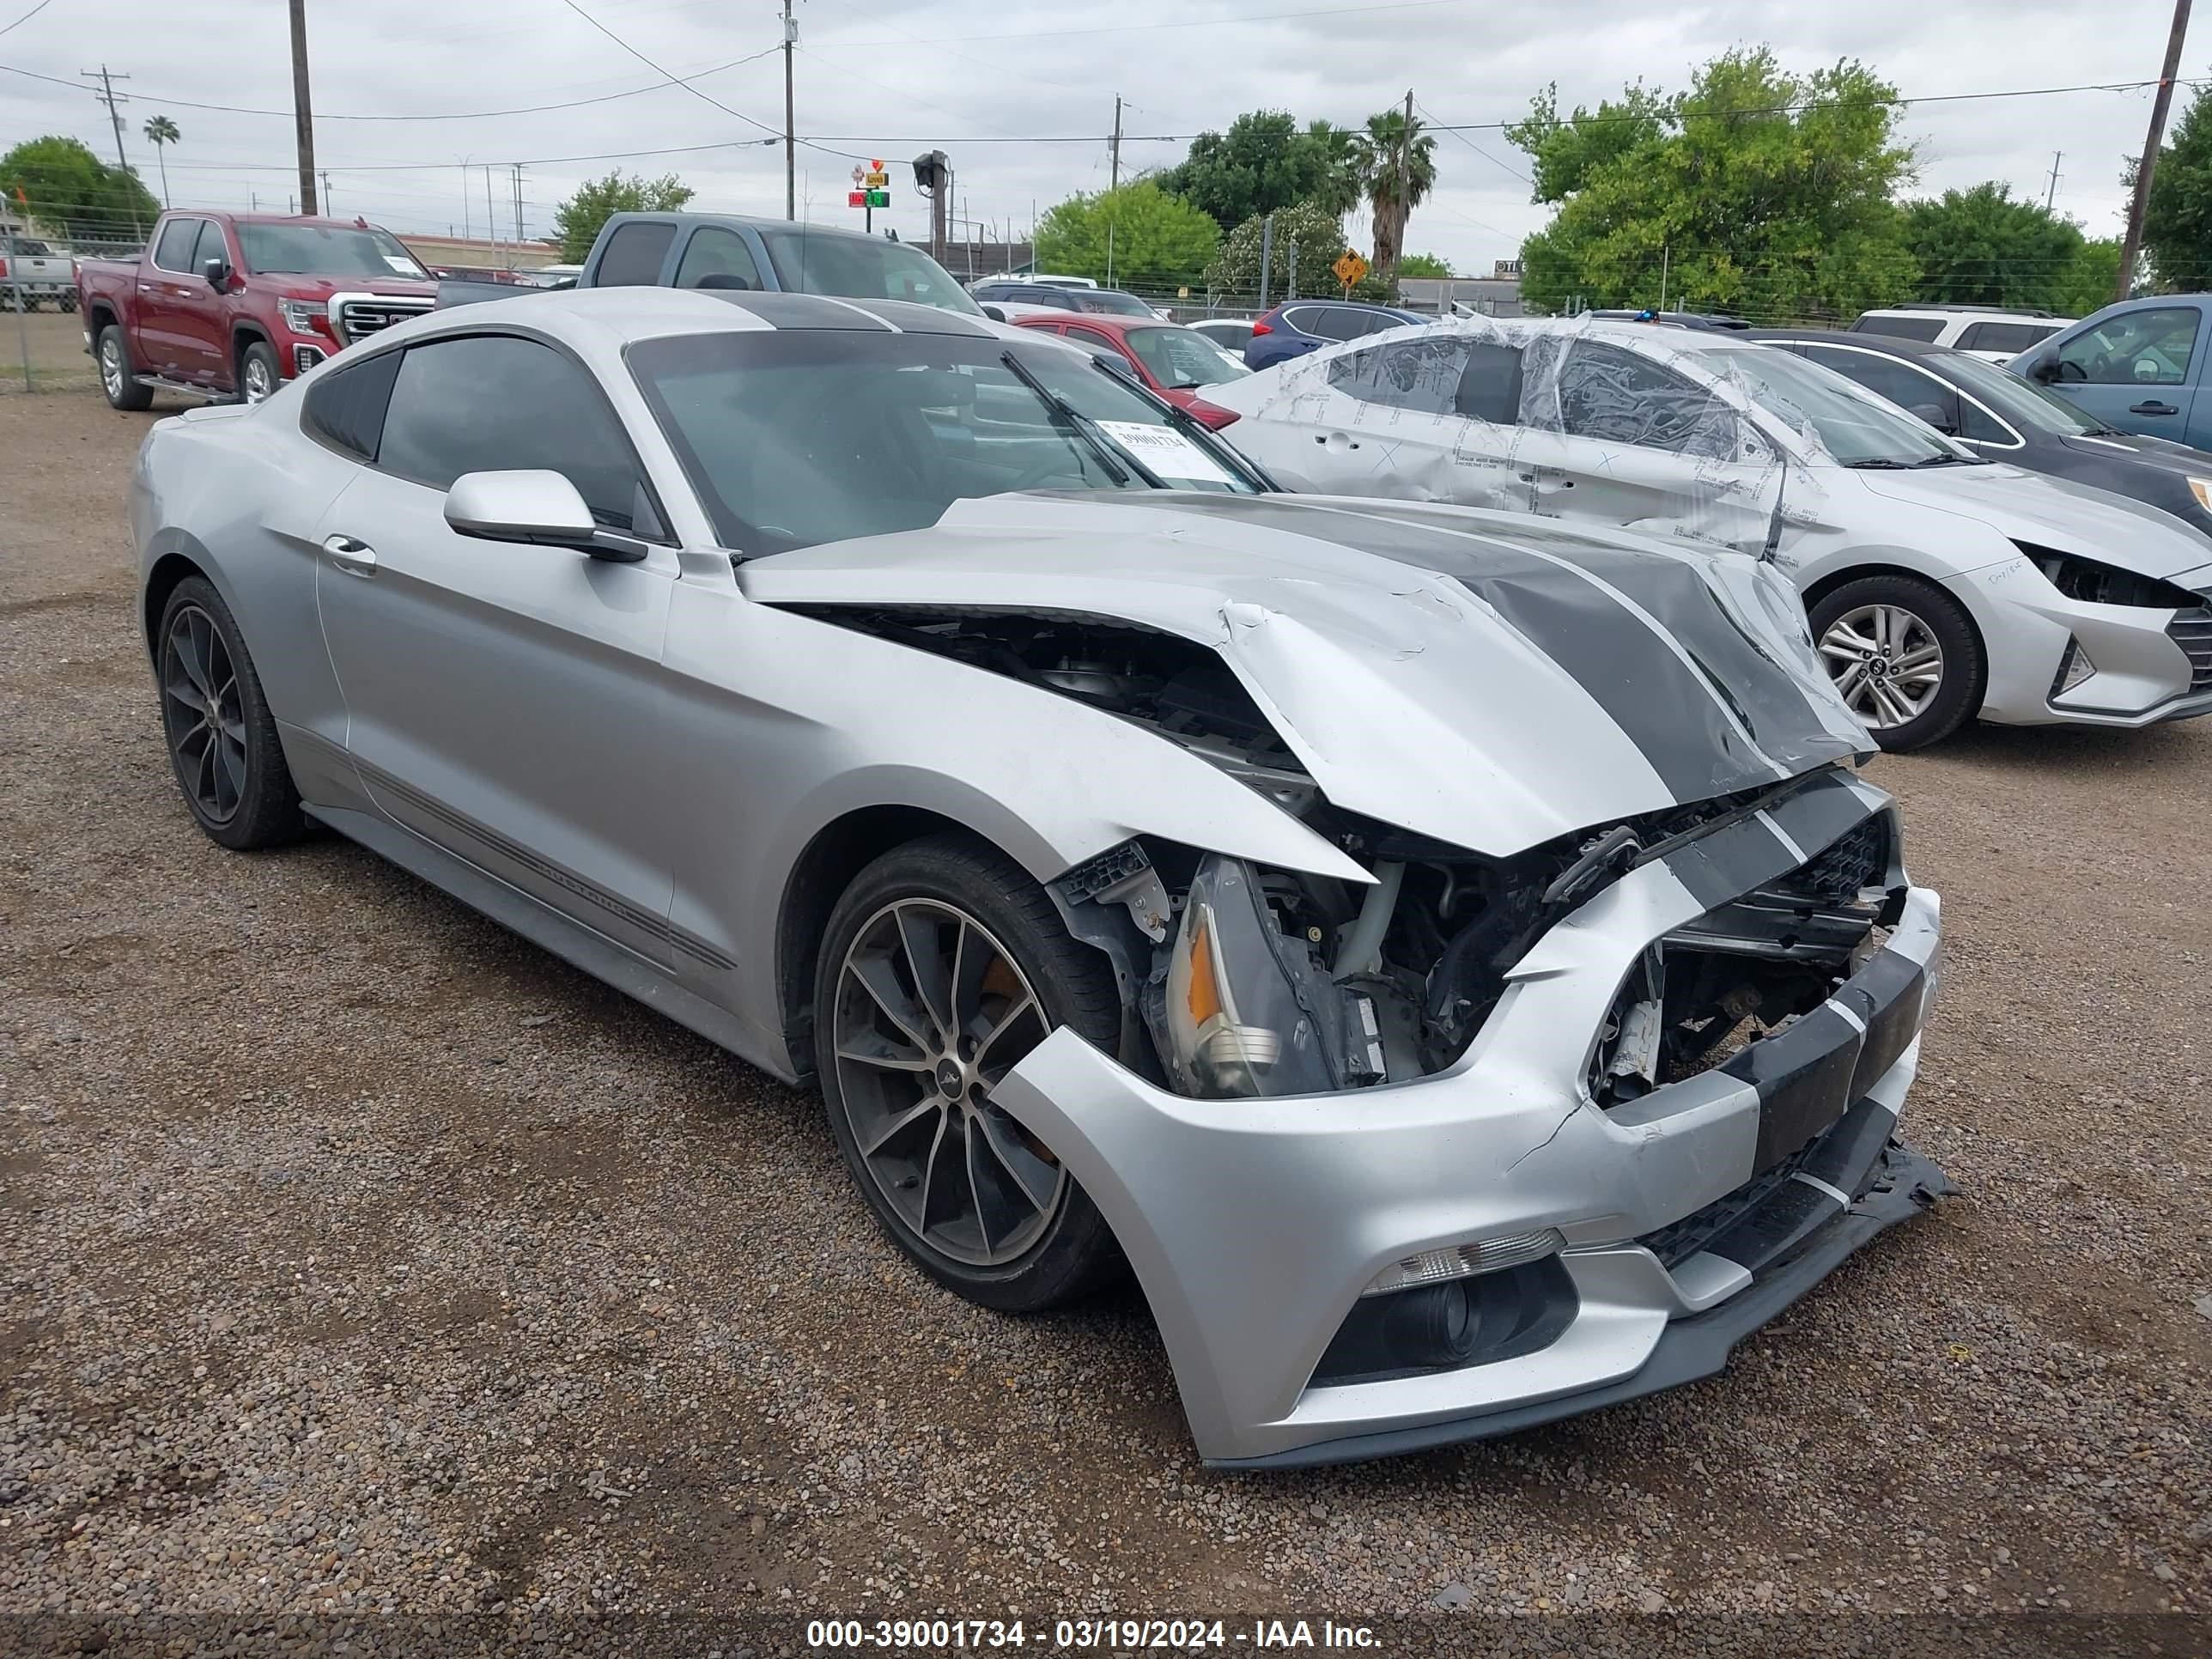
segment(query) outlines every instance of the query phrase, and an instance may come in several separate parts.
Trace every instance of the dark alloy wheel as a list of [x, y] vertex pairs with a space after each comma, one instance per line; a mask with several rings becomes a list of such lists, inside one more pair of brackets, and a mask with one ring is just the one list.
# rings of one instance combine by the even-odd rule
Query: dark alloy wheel
[[156, 667], [165, 737], [181, 793], [203, 830], [221, 845], [240, 850], [272, 846], [297, 837], [305, 828], [299, 802], [257, 674], [228, 609], [205, 578], [193, 575], [178, 585], [164, 608], [157, 639]]
[[1057, 1025], [1068, 1024], [1109, 1048], [1121, 1024], [1118, 994], [1106, 958], [1070, 938], [1048, 898], [1022, 870], [984, 844], [947, 836], [897, 848], [863, 872], [832, 914], [817, 982], [817, 1060], [834, 1128], [863, 1195], [901, 1248], [936, 1278], [972, 1300], [1010, 1310], [1041, 1308], [1073, 1298], [1120, 1263], [1103, 1220], [1059, 1158], [994, 1098], [998, 1085]]

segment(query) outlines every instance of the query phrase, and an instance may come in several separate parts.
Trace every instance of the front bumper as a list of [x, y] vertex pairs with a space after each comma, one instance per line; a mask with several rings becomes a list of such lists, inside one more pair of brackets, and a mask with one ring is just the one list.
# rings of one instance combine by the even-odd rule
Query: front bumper
[[[1167, 1348], [1198, 1449], [1209, 1462], [1233, 1466], [1336, 1461], [1502, 1432], [1689, 1379], [1717, 1367], [1730, 1345], [1799, 1296], [1860, 1243], [1943, 1188], [1940, 1174], [1889, 1142], [1911, 1079], [1939, 967], [1939, 905], [1932, 891], [1908, 886], [1890, 939], [1826, 1005], [1729, 1064], [1646, 1095], [1632, 1113], [1601, 1111], [1583, 1091], [1589, 1041], [1643, 951], [1726, 899], [1795, 868], [1886, 802], [1863, 782], [1840, 777], [1632, 872], [1559, 924], [1527, 956], [1474, 1046], [1449, 1073], [1348, 1094], [1246, 1101], [1194, 1101], [1151, 1085], [1063, 1029], [1028, 1054], [993, 1097], [1060, 1156], [1109, 1220], [1146, 1292]], [[1563, 1234], [1575, 1306], [1556, 1336], [1535, 1352], [1451, 1370], [1316, 1386], [1315, 1368], [1368, 1283], [1386, 1266], [1419, 1252], [1550, 1227]], [[1797, 1160], [1753, 1211], [1723, 1203], [1790, 1158]], [[1711, 1237], [1682, 1237], [1709, 1217]]]
[[[2212, 682], [2191, 649], [2197, 636], [2191, 614], [2154, 607], [2096, 604], [2067, 599], [2025, 561], [2017, 560], [1955, 577], [1947, 584], [1973, 611], [1987, 647], [1989, 680], [1979, 718], [2002, 725], [2069, 724], [2131, 729], [2212, 713]], [[2070, 645], [2078, 642], [2097, 672], [2063, 693], [2056, 686]]]

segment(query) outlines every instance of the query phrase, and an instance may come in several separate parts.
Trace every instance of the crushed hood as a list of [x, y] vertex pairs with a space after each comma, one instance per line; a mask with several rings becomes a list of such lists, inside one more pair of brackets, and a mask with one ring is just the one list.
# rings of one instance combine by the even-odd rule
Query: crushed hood
[[1133, 493], [1112, 495], [1012, 495], [957, 502], [933, 528], [806, 549], [745, 562], [738, 579], [748, 597], [767, 605], [1052, 614], [1137, 624], [1217, 649], [1329, 799], [1343, 808], [1499, 858], [1575, 830], [1779, 781], [1872, 748], [1820, 668], [1787, 579], [1750, 559], [1504, 514], [1360, 500]]
[[2069, 552], [2161, 580], [2205, 563], [2212, 555], [2212, 540], [2166, 511], [2080, 482], [2024, 471], [2005, 463], [1895, 471], [1869, 471], [1857, 473], [1870, 492], [1890, 499], [1937, 508], [1976, 520], [2008, 538]]

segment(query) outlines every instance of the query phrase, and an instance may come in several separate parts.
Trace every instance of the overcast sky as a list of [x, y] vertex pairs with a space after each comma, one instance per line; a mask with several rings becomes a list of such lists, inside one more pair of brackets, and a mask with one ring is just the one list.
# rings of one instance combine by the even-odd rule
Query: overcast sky
[[[1115, 94], [1126, 99], [1124, 173], [1179, 160], [1189, 135], [1260, 106], [1355, 125], [1413, 88], [1425, 118], [1438, 123], [1502, 122], [1524, 113], [1531, 93], [1555, 79], [1565, 106], [1598, 100], [1638, 76], [1669, 90], [1716, 52], [1765, 40], [1795, 70], [1857, 56], [1911, 96], [2142, 80], [2156, 76], [2172, 10], [2167, 0], [1860, 0], [1849, 6], [1624, 3], [1620, 0], [1128, 0], [1089, 8], [1013, 0], [799, 0], [798, 125], [803, 215], [846, 225], [854, 155], [901, 161], [931, 146], [951, 155], [963, 216], [1016, 230], [1068, 192], [1104, 187]], [[307, 0], [319, 155], [336, 209], [407, 230], [483, 229], [486, 161], [501, 235], [514, 234], [510, 162], [523, 161], [526, 234], [550, 234], [553, 206], [580, 181], [610, 168], [681, 174], [705, 209], [781, 214], [784, 156], [761, 131], [660, 78], [561, 0], [384, 0], [368, 8]], [[101, 63], [128, 75], [125, 140], [131, 159], [157, 192], [161, 173], [139, 129], [165, 112], [183, 132], [167, 156], [170, 192], [177, 204], [283, 207], [295, 187], [288, 33], [283, 0], [54, 0], [0, 38], [0, 64], [70, 81]], [[1997, 178], [2041, 200], [2061, 150], [2057, 205], [2098, 235], [2120, 229], [2122, 158], [2141, 147], [2149, 94], [2124, 90], [1913, 106], [1904, 116], [1927, 192]], [[770, 0], [576, 0], [623, 40], [680, 77], [763, 52], [699, 82], [716, 100], [781, 131], [783, 94], [777, 8]], [[1437, 193], [1413, 216], [1410, 245], [1485, 274], [1548, 215], [1528, 203], [1525, 158], [1495, 130], [1439, 137]], [[90, 93], [0, 73], [0, 148], [46, 132], [72, 133], [112, 157], [114, 137]], [[926, 234], [926, 210], [899, 170], [888, 222], [907, 237]], [[471, 119], [357, 120], [345, 116], [441, 116], [596, 98], [580, 108]], [[0, 31], [36, 3], [0, 0]], [[2182, 73], [2206, 72], [2193, 46]]]

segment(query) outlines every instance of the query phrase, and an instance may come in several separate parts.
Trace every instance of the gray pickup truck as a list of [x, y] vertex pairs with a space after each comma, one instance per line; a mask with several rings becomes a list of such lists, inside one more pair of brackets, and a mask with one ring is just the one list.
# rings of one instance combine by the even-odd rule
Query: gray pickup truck
[[[919, 302], [974, 315], [985, 312], [949, 273], [921, 249], [879, 237], [787, 221], [681, 212], [617, 214], [604, 225], [573, 287], [657, 286], [795, 292], [840, 297]], [[439, 284], [439, 307], [515, 298], [520, 290], [511, 284], [450, 279]]]
[[74, 310], [77, 302], [73, 259], [67, 252], [56, 253], [46, 241], [28, 237], [0, 235], [0, 307], [34, 310], [42, 303], [52, 302], [64, 311]]

